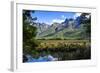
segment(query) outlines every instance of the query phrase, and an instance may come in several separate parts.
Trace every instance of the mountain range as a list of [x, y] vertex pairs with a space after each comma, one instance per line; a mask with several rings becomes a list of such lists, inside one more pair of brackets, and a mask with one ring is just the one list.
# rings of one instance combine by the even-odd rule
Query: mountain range
[[71, 19], [66, 18], [64, 21], [64, 22], [59, 23], [55, 22], [49, 25], [45, 23], [40, 23], [38, 22], [33, 25], [36, 27], [37, 27], [37, 34], [36, 39], [83, 39], [84, 26], [85, 24], [81, 22], [84, 22], [88, 20], [89, 20], [89, 18], [84, 16], [83, 17], [81, 16], [77, 17], [76, 19], [70, 18]]

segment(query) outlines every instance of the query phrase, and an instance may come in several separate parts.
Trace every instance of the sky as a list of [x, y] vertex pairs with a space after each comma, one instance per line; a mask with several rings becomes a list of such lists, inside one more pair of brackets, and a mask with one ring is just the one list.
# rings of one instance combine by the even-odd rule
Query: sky
[[30, 15], [33, 17], [37, 17], [37, 18], [36, 22], [45, 23], [49, 25], [50, 25], [55, 22], [61, 23], [62, 22], [67, 18], [69, 19], [70, 18], [74, 18], [74, 19], [79, 16], [80, 16], [81, 13], [71, 12], [63, 12], [49, 11], [36, 11]]

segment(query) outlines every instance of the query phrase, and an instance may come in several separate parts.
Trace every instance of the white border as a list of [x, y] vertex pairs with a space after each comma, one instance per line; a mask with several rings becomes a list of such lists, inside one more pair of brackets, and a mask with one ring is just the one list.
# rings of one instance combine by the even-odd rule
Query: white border
[[[15, 43], [11, 45], [13, 45], [12, 48], [13, 48], [12, 51], [12, 70], [17, 71], [15, 70], [20, 71], [24, 71], [29, 70], [27, 71], [38, 70], [53, 69], [59, 68], [74, 67], [76, 67], [96, 65], [96, 50], [95, 46], [96, 48], [95, 41], [95, 30], [92, 29], [96, 29], [96, 25], [95, 27], [96, 21], [96, 9], [94, 8], [86, 7], [88, 8], [84, 7], [74, 7], [70, 6], [56, 5], [48, 5], [44, 4], [44, 5], [39, 4], [35, 4], [31, 2], [32, 3], [24, 3], [14, 2], [13, 4], [14, 8], [13, 11], [14, 9], [13, 16], [15, 16], [11, 19], [13, 19], [13, 23], [14, 23], [12, 30], [13, 28], [13, 34], [12, 32], [13, 36], [12, 36], [13, 41], [11, 42]], [[60, 11], [67, 12], [65, 11], [74, 12], [87, 12], [91, 13], [91, 22], [92, 28], [91, 26], [92, 31], [91, 36], [92, 34], [91, 41], [91, 54], [92, 52], [91, 56], [91, 60], [78, 60], [68, 61], [50, 62], [30, 63], [22, 63], [22, 11], [23, 9], [34, 10], [41, 10], [56, 11]]]

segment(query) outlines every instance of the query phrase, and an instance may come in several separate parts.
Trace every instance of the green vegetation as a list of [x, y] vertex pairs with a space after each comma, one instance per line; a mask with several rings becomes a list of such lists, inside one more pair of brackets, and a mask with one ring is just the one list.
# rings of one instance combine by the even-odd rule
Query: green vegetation
[[[31, 13], [34, 13], [34, 11], [28, 10], [23, 10], [23, 55], [32, 54], [33, 47], [34, 49], [37, 45], [37, 43], [34, 38], [35, 38], [36, 34], [36, 32], [37, 28], [32, 25], [29, 24], [33, 23], [35, 23], [33, 22], [37, 19], [36, 18], [32, 18], [31, 15]], [[26, 59], [24, 57], [23, 61], [24, 63]]]
[[58, 60], [73, 60], [86, 59], [90, 59], [91, 58], [90, 43], [88, 40], [39, 40], [37, 41], [41, 42], [39, 46], [37, 48], [36, 46], [35, 53], [32, 55], [35, 57], [37, 57], [38, 54], [38, 58], [40, 56], [43, 56], [51, 54], [53, 56], [58, 58]]

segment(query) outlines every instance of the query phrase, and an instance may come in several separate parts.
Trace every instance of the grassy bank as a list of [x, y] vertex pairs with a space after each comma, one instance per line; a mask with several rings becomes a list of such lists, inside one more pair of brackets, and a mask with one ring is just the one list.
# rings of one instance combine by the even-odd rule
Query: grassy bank
[[90, 45], [91, 45], [89, 41], [87, 40], [38, 40], [38, 42], [40, 42], [38, 46], [39, 47], [36, 47], [33, 51], [33, 57], [38, 58], [40, 56], [42, 56], [49, 55], [49, 54], [53, 56], [58, 58], [59, 61], [64, 60], [75, 60], [86, 59], [90, 59], [91, 57], [91, 49]]

